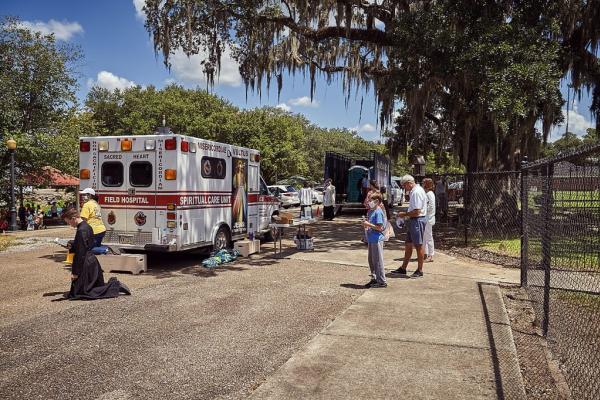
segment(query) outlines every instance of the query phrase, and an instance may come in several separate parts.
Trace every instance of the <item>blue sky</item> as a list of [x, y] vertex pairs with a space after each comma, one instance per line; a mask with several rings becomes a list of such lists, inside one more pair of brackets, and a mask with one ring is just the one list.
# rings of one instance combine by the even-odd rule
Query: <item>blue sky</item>
[[[139, 11], [144, 0], [105, 0], [101, 1], [51, 0], [2, 0], [0, 15], [18, 16], [26, 26], [45, 32], [54, 32], [58, 40], [79, 45], [83, 51], [84, 57], [78, 69], [81, 75], [79, 97], [82, 101], [93, 84], [112, 89], [137, 84], [144, 86], [152, 84], [160, 88], [173, 81], [188, 87], [207, 87], [198, 63], [199, 57], [189, 59], [181, 54], [176, 54], [172, 60], [173, 66], [170, 72], [165, 68], [160, 57], [156, 57], [152, 47], [151, 40], [143, 25], [143, 18]], [[343, 127], [357, 130], [360, 135], [369, 140], [377, 140], [381, 136], [377, 127], [377, 112], [373, 94], [360, 91], [355, 98], [354, 92], [346, 108], [341, 82], [333, 82], [330, 86], [322, 79], [317, 82], [317, 88], [314, 98], [311, 103], [308, 81], [301, 74], [284, 79], [284, 87], [278, 101], [275, 84], [269, 92], [263, 91], [262, 101], [256, 93], [249, 92], [248, 99], [235, 64], [226, 54], [219, 82], [213, 90], [215, 94], [225, 98], [239, 107], [250, 108], [263, 105], [278, 106], [295, 113], [302, 113], [315, 124], [325, 127]], [[583, 98], [575, 100], [569, 111], [569, 130], [581, 135], [585, 133], [585, 128], [593, 126], [589, 111], [590, 95], [584, 94]], [[566, 128], [558, 126], [553, 131], [551, 140], [556, 140]], [[364, 97], [363, 109], [360, 114], [361, 97]]]

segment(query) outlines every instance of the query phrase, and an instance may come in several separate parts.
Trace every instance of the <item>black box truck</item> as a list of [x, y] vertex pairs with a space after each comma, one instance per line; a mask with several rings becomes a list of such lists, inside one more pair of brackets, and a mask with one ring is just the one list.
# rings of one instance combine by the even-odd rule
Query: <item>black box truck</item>
[[364, 207], [361, 201], [361, 181], [365, 176], [370, 180], [376, 181], [381, 188], [386, 187], [388, 205], [391, 205], [392, 201], [389, 195], [389, 191], [391, 184], [390, 162], [389, 158], [381, 154], [372, 151], [368, 158], [353, 157], [335, 152], [326, 152], [324, 164], [324, 179], [330, 178], [333, 184], [336, 188], [336, 213], [340, 214], [343, 209], [348, 210], [352, 209], [362, 211], [364, 211]]

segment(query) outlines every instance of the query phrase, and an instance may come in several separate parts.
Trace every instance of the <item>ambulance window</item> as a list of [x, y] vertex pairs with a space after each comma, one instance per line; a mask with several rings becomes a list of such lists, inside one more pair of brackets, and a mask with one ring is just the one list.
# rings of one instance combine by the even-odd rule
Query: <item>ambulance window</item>
[[268, 188], [266, 184], [262, 178], [261, 176], [260, 181], [260, 194], [265, 195], [270, 195], [269, 189]]
[[120, 187], [123, 183], [124, 170], [121, 162], [106, 162], [102, 164], [101, 173], [101, 178], [103, 186], [112, 187]]
[[152, 171], [152, 165], [150, 162], [142, 161], [131, 162], [129, 169], [129, 178], [131, 186], [140, 187], [147, 187], [151, 186], [153, 180]]
[[224, 159], [212, 157], [202, 157], [201, 162], [201, 177], [209, 179], [225, 179], [226, 175], [226, 162]]

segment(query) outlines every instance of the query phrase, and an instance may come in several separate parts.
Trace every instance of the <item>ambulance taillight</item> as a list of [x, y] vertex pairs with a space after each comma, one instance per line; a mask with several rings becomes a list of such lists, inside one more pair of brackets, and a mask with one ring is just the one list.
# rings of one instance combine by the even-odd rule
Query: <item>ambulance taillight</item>
[[90, 170], [88, 169], [81, 169], [79, 175], [80, 179], [90, 179]]
[[185, 141], [181, 141], [181, 151], [184, 152], [189, 152], [189, 142]]
[[80, 152], [89, 152], [90, 150], [90, 142], [86, 141], [81, 141], [80, 144]]
[[172, 138], [170, 139], [166, 139], [165, 142], [165, 149], [168, 150], [176, 150], [177, 148], [177, 143], [176, 138]]

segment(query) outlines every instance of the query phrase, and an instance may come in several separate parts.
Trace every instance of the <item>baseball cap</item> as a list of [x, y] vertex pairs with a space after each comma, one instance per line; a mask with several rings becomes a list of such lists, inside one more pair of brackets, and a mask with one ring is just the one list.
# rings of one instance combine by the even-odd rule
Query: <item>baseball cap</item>
[[94, 196], [95, 196], [95, 190], [89, 187], [79, 192], [82, 194], [88, 194]]
[[415, 182], [415, 180], [413, 176], [407, 174], [407, 175], [402, 176], [400, 180], [402, 185], [403, 184], [409, 182]]

